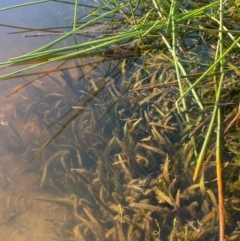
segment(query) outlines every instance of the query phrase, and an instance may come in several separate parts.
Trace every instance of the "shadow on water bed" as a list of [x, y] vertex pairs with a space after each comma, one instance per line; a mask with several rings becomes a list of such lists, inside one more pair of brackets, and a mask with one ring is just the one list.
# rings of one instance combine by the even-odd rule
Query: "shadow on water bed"
[[[71, 59], [50, 69], [40, 70], [36, 77], [31, 73], [21, 74], [21, 80], [24, 84], [8, 94], [0, 128], [1, 134], [1, 150], [6, 156], [6, 160], [2, 161], [0, 167], [0, 179], [3, 192], [0, 201], [2, 203], [0, 229], [5, 231], [6, 236], [14, 229], [13, 237], [23, 241], [24, 233], [34, 232], [36, 226], [37, 234], [31, 240], [43, 240], [48, 235], [50, 240], [69, 240], [130, 241], [143, 240], [200, 241], [219, 240], [219, 224], [218, 193], [215, 156], [216, 142], [216, 135], [211, 135], [205, 162], [202, 169], [200, 180], [193, 182], [196, 158], [203, 145], [215, 105], [215, 77], [219, 75], [219, 70], [208, 74], [200, 84], [195, 87], [195, 91], [186, 96], [186, 108], [180, 104], [180, 112], [175, 104], [180, 95], [174, 62], [168, 49], [163, 47], [163, 39], [156, 36], [152, 39], [143, 38], [137, 42], [130, 39], [120, 44], [107, 46], [99, 50], [75, 59]], [[240, 88], [238, 71], [232, 67], [239, 63], [238, 56], [228, 61], [223, 82], [221, 103], [222, 127], [222, 169], [223, 177], [225, 209], [226, 240], [238, 240], [240, 235], [239, 228], [239, 146], [238, 109]], [[197, 80], [199, 75], [208, 69], [214, 58], [213, 39], [217, 37], [207, 32], [204, 36], [195, 30], [178, 37], [179, 48], [178, 55], [188, 73], [181, 76], [181, 85], [185, 89]], [[27, 226], [21, 222], [27, 218], [36, 220], [34, 225]], [[106, 35], [120, 29], [116, 28], [104, 30]], [[49, 229], [43, 236], [42, 231], [47, 224]], [[39, 217], [43, 222], [37, 230]], [[178, 25], [186, 32], [188, 27]], [[124, 9], [123, 16], [130, 14]], [[168, 39], [172, 37], [166, 33]]]

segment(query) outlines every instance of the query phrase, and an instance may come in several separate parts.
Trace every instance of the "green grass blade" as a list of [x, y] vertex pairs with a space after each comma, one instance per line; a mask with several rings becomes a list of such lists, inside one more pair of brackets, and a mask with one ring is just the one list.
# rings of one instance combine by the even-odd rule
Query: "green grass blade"
[[15, 8], [24, 7], [36, 4], [47, 2], [52, 2], [52, 0], [43, 0], [39, 1], [33, 2], [21, 4], [8, 7], [2, 8], [0, 8], [0, 11], [4, 11], [13, 9]]

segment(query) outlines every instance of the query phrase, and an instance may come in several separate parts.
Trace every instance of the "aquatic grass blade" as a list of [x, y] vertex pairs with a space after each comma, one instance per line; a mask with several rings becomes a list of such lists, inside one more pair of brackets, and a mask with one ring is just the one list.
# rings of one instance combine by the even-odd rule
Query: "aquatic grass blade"
[[9, 10], [16, 8], [29, 6], [31, 5], [38, 4], [46, 2], [50, 2], [53, 0], [42, 0], [40, 1], [39, 1], [27, 3], [17, 5], [9, 6], [11, 7], [0, 8], [0, 11], [4, 11]]
[[221, 119], [221, 111], [219, 107], [218, 110], [218, 117], [217, 132], [216, 151], [216, 164], [217, 180], [218, 192], [218, 196], [219, 224], [219, 241], [224, 241], [225, 239], [225, 217], [224, 200], [224, 196], [222, 178], [222, 171], [221, 144], [221, 124], [222, 126]]
[[78, 0], [75, 0], [74, 14], [73, 25], [73, 31], [75, 31], [77, 24], [77, 20], [78, 6]]

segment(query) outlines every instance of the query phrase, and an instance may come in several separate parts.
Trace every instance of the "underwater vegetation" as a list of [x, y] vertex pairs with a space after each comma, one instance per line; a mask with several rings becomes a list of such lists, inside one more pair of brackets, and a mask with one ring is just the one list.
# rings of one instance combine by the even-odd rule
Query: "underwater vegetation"
[[[9, 66], [34, 60], [32, 65], [0, 77], [2, 79], [8, 78], [33, 68], [56, 61], [76, 58], [76, 73], [70, 68], [61, 68], [61, 78], [56, 78], [50, 71], [44, 76], [55, 83], [58, 88], [50, 88], [46, 91], [34, 85], [30, 86], [34, 101], [24, 109], [25, 118], [37, 120], [43, 130], [47, 130], [51, 137], [42, 145], [38, 142], [33, 142], [24, 153], [25, 158], [32, 157], [41, 170], [39, 186], [46, 193], [57, 193], [53, 198], [37, 197], [37, 201], [53, 202], [57, 205], [68, 206], [74, 221], [60, 238], [74, 240], [84, 241], [93, 240], [119, 241], [156, 240], [184, 241], [239, 240], [240, 201], [239, 192], [239, 97], [240, 92], [239, 75], [239, 38], [233, 38], [239, 28], [234, 19], [238, 19], [239, 13], [237, 1], [218, 6], [218, 2], [199, 1], [195, 4], [188, 1], [152, 1], [152, 7], [145, 1], [135, 1], [121, 2], [113, 1], [94, 8], [87, 16], [91, 21], [82, 23], [78, 22], [75, 10], [73, 30], [57, 40], [31, 53], [7, 61], [0, 66]], [[77, 44], [77, 31], [85, 31], [94, 35], [91, 27], [106, 17], [112, 19], [106, 24], [99, 23], [100, 37], [92, 36], [93, 40]], [[13, 125], [9, 125], [10, 137], [16, 140], [12, 144], [19, 154], [27, 145]], [[75, 37], [75, 45], [60, 49], [47, 49], [60, 41], [71, 36]], [[33, 65], [37, 59], [39, 64]]]
[[[42, 172], [39, 186], [48, 192], [52, 190], [57, 191], [59, 197], [51, 198], [36, 198], [40, 201], [54, 202], [58, 205], [67, 205], [71, 211], [74, 219], [74, 224], [69, 232], [74, 240], [124, 240], [128, 241], [141, 240], [218, 240], [219, 224], [216, 177], [213, 151], [209, 151], [209, 162], [204, 165], [199, 183], [193, 183], [195, 156], [194, 150], [201, 148], [209, 121], [209, 115], [207, 109], [211, 107], [211, 89], [205, 86], [211, 86], [210, 78], [197, 89], [206, 111], [194, 111], [196, 104], [194, 98], [189, 98], [189, 123], [184, 123], [177, 110], [175, 103], [178, 93], [172, 63], [163, 57], [165, 53], [159, 53], [158, 57], [144, 58], [144, 69], [139, 58], [122, 58], [102, 64], [88, 72], [87, 80], [82, 77], [72, 78], [68, 70], [63, 70], [61, 80], [57, 80], [62, 87], [60, 93], [46, 95], [52, 98], [50, 107], [42, 116], [50, 132], [55, 125], [62, 126], [49, 144], [54, 151], [47, 151], [45, 147], [41, 150]], [[237, 147], [233, 132], [227, 128], [232, 128], [232, 120], [238, 111], [234, 105], [223, 105], [222, 110], [227, 131], [225, 146], [223, 174], [229, 181], [225, 183], [226, 193], [225, 201], [227, 218], [226, 223], [228, 240], [238, 240], [240, 234], [238, 230], [239, 200], [237, 192], [239, 167], [226, 150]], [[225, 100], [232, 103], [237, 102], [239, 93], [239, 84], [228, 77], [225, 81], [226, 85]], [[234, 87], [235, 95], [227, 91], [229, 86]], [[42, 102], [42, 106], [50, 104]]]

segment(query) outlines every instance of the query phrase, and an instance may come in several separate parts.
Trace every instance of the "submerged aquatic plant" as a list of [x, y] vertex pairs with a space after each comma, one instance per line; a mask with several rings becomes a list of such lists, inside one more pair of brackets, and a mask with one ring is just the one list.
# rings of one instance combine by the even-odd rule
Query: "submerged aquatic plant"
[[[224, 26], [224, 21], [231, 19], [231, 15], [238, 15], [238, 4], [217, 2], [209, 3], [193, 3], [182, 1], [154, 1], [150, 3], [134, 0], [129, 2], [107, 1], [95, 8], [87, 15], [78, 19], [77, 14], [78, 0], [75, 4], [73, 30], [45, 46], [22, 56], [13, 58], [0, 64], [0, 68], [25, 63], [30, 63], [28, 67], [0, 76], [2, 80], [18, 75], [24, 71], [57, 61], [72, 58], [94, 57], [96, 64], [90, 71], [86, 71], [82, 62], [78, 67], [83, 70], [76, 82], [67, 70], [62, 71], [62, 81], [49, 76], [61, 87], [59, 93], [47, 93], [47, 100], [36, 101], [26, 108], [27, 114], [37, 107], [44, 111], [39, 113], [52, 136], [35, 155], [44, 154], [40, 184], [41, 188], [50, 187], [65, 195], [70, 194], [69, 198], [46, 200], [70, 206], [76, 223], [71, 233], [76, 240], [114, 240], [118, 241], [145, 240], [176, 240], [216, 240], [220, 234], [219, 240], [239, 240], [238, 222], [239, 202], [237, 192], [239, 165], [239, 141], [233, 131], [238, 131], [239, 109], [239, 90], [237, 62], [232, 53], [239, 45], [239, 39], [234, 37], [239, 30], [228, 30], [234, 25]], [[93, 40], [61, 48], [54, 47], [70, 36], [76, 37], [78, 31], [92, 32], [92, 26], [109, 17], [113, 21], [99, 26], [102, 33]], [[226, 152], [222, 157], [221, 150], [223, 144], [236, 158], [232, 160]], [[55, 149], [53, 154], [43, 152], [51, 142]], [[222, 183], [221, 173], [230, 179], [228, 183]], [[193, 183], [192, 178], [196, 181], [200, 175], [199, 183]], [[224, 204], [226, 208], [226, 219], [224, 219]], [[225, 225], [229, 232], [224, 235]], [[80, 24], [85, 18], [89, 21]], [[216, 167], [217, 174], [211, 170]], [[61, 138], [58, 145], [54, 142]], [[52, 173], [52, 182], [48, 174]], [[40, 62], [31, 64], [32, 60]], [[222, 191], [225, 185], [225, 196]], [[213, 135], [215, 129], [217, 136]]]

